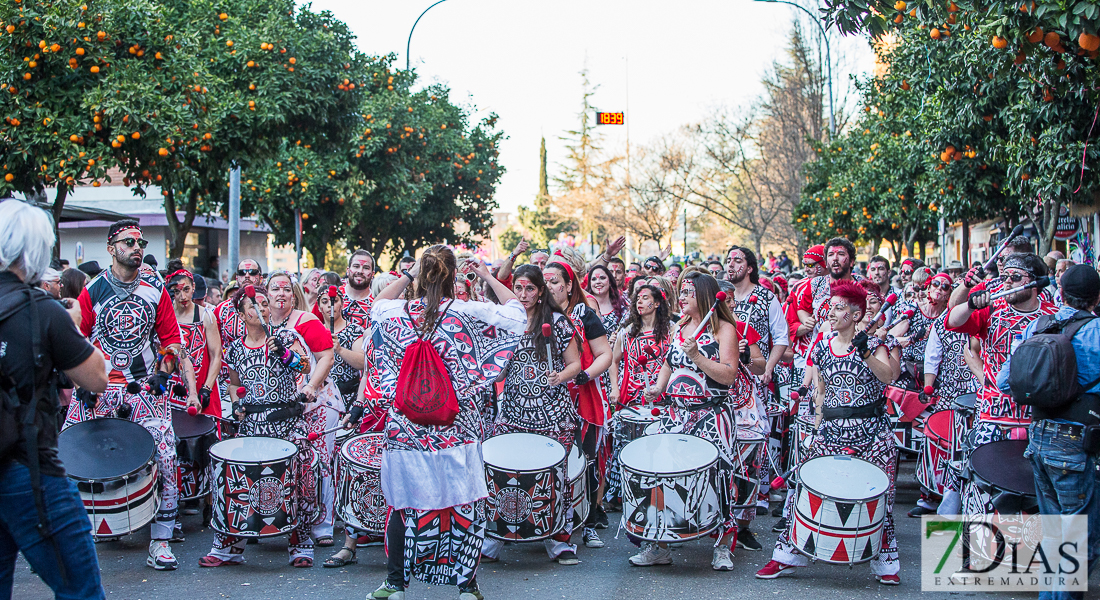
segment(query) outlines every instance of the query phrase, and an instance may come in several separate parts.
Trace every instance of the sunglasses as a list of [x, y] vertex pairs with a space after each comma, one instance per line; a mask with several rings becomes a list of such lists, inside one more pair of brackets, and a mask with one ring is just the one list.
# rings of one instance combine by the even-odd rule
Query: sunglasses
[[147, 240], [139, 238], [126, 238], [124, 239], [118, 239], [112, 242], [112, 244], [118, 244], [120, 243], [125, 245], [129, 248], [132, 248], [136, 245], [142, 249], [146, 248], [148, 244]]
[[930, 287], [939, 289], [947, 291], [953, 289], [953, 285], [946, 283], [930, 283]]
[[1023, 274], [1017, 273], [1010, 274], [1006, 274], [1004, 279], [1017, 283], [1021, 281], [1028, 276]]
[[914, 272], [914, 270], [901, 270], [900, 272], [902, 275], [911, 276]]
[[255, 276], [260, 275], [261, 271], [258, 269], [239, 269], [235, 272], [237, 276], [245, 276], [243, 275]]

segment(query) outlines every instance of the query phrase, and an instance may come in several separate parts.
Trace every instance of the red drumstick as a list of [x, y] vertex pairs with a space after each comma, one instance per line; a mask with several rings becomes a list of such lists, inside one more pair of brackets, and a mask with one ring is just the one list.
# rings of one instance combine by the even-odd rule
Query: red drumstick
[[706, 329], [709, 320], [718, 308], [719, 304], [725, 301], [727, 297], [726, 293], [720, 290], [716, 295], [716, 301], [702, 320], [702, 323], [694, 335], [694, 339], [698, 340]]
[[330, 332], [334, 333], [334, 326], [335, 314], [334, 305], [338, 292], [337, 287], [333, 285], [330, 285], [327, 290], [327, 294], [329, 298], [330, 322]]
[[315, 432], [310, 432], [307, 436], [307, 440], [312, 442], [318, 439], [327, 434], [344, 428], [344, 424], [340, 424], [333, 427], [322, 431], [321, 433]]
[[552, 337], [553, 333], [551, 324], [545, 322], [541, 327], [541, 332], [544, 337], [547, 338], [547, 343], [546, 348], [547, 352], [548, 370], [552, 372], [553, 368], [551, 355], [552, 343]]

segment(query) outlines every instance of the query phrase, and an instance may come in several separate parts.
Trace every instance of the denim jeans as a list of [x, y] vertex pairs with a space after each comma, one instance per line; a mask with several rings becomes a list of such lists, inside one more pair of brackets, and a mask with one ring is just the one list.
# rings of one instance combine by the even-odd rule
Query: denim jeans
[[15, 562], [18, 553], [22, 552], [26, 560], [42, 580], [51, 588], [58, 599], [101, 599], [105, 597], [100, 578], [100, 572], [91, 534], [91, 524], [75, 486], [67, 477], [41, 476], [47, 514], [54, 532], [53, 536], [65, 567], [63, 578], [54, 544], [40, 536], [37, 530], [38, 518], [27, 467], [12, 461], [0, 468], [0, 600], [11, 600]]
[[[1096, 566], [1100, 557], [1100, 487], [1097, 483], [1097, 464], [1100, 455], [1084, 453], [1082, 436], [1071, 436], [1066, 430], [1052, 431], [1043, 428], [1040, 423], [1030, 425], [1028, 450], [1024, 453], [1032, 463], [1039, 509], [1042, 514], [1063, 515], [1085, 514], [1088, 518], [1088, 563], [1091, 569]], [[1040, 600], [1075, 600], [1084, 598], [1084, 592], [1044, 591], [1039, 594]]]

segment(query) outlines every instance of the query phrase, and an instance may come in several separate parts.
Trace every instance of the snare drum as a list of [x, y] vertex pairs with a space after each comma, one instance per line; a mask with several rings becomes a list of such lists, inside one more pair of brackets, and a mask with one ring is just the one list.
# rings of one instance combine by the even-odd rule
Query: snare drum
[[806, 453], [805, 442], [811, 435], [814, 424], [815, 416], [811, 415], [799, 415], [794, 418], [794, 422], [792, 429], [790, 455], [790, 462], [788, 468], [795, 468], [801, 464]]
[[587, 479], [586, 474], [588, 462], [579, 445], [574, 444], [568, 456], [567, 463], [567, 479], [571, 495], [572, 507], [574, 511], [574, 523], [584, 523], [590, 511], [590, 504], [587, 492]]
[[485, 534], [496, 539], [521, 542], [537, 541], [549, 537], [562, 529], [565, 524], [566, 451], [564, 445], [551, 438], [531, 433], [509, 433], [493, 437], [485, 441], [482, 446], [487, 485], [489, 493], [486, 509], [487, 527]]
[[354, 435], [356, 436], [358, 427], [350, 429], [344, 428], [337, 429], [335, 433], [334, 451], [338, 462], [339, 458], [339, 455], [344, 443]]
[[214, 419], [204, 414], [189, 415], [185, 410], [173, 409], [171, 415], [173, 428], [176, 436], [176, 449], [179, 465], [179, 497], [181, 501], [196, 499], [210, 493], [209, 448], [219, 441]]
[[973, 415], [976, 409], [977, 395], [975, 392], [970, 394], [964, 394], [957, 397], [952, 400], [952, 404], [953, 408], [967, 415]]
[[619, 444], [624, 445], [645, 435], [647, 427], [660, 420], [660, 415], [652, 415], [652, 409], [641, 406], [633, 406], [617, 411], [619, 422]]
[[803, 553], [816, 560], [840, 564], [852, 564], [870, 561], [880, 554], [886, 511], [886, 496], [889, 486], [889, 478], [883, 470], [869, 462], [848, 456], [824, 456], [809, 460], [798, 469], [795, 510], [790, 529], [790, 542]]
[[969, 460], [969, 476], [972, 483], [989, 496], [994, 507], [999, 514], [1014, 513], [1037, 513], [1037, 501], [1033, 471], [1030, 461], [1023, 456], [1028, 444], [1028, 440], [1000, 440], [978, 446], [971, 452]]
[[924, 431], [926, 437], [919, 460], [916, 466], [916, 478], [927, 491], [943, 496], [946, 472], [949, 464], [953, 457], [954, 440], [955, 436], [953, 419], [955, 415], [954, 410], [942, 410], [934, 413], [926, 419]]
[[69, 478], [75, 481], [91, 524], [93, 536], [98, 539], [113, 538], [134, 532], [153, 520], [159, 507], [154, 436], [144, 427], [128, 420], [109, 418], [98, 418], [74, 424], [61, 432], [58, 438], [58, 456]]
[[663, 433], [646, 436], [633, 441], [621, 451], [623, 509], [621, 525], [629, 534], [644, 540], [656, 542], [679, 542], [706, 536], [723, 522], [717, 485], [718, 473], [718, 450], [711, 442], [690, 435]]
[[353, 436], [343, 444], [336, 461], [336, 514], [350, 527], [379, 535], [384, 532], [388, 507], [381, 488], [380, 477], [381, 460], [385, 441], [385, 433], [372, 433]]
[[255, 538], [282, 535], [292, 530], [298, 524], [296, 475], [298, 448], [294, 443], [276, 438], [256, 436], [235, 438], [217, 443], [210, 450], [213, 486], [211, 528], [226, 535]]

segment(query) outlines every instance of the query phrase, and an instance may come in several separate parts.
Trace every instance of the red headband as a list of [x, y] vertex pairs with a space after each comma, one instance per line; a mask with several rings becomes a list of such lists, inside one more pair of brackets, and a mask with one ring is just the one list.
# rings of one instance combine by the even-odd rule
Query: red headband
[[549, 262], [548, 265], [553, 264], [560, 265], [566, 272], [569, 276], [571, 280], [577, 280], [573, 270], [568, 263], [564, 262], [564, 257], [557, 251], [554, 256], [562, 256], [563, 260], [554, 260]]
[[175, 277], [179, 275], [185, 276], [193, 282], [194, 278], [193, 274], [185, 269], [180, 269], [168, 275], [168, 281]]
[[142, 232], [139, 226], [135, 226], [131, 225], [118, 230], [112, 234], [108, 236], [108, 243], [113, 238], [118, 235], [130, 230], [136, 230], [140, 236]]
[[930, 282], [936, 279], [942, 279], [949, 284], [953, 284], [953, 280], [949, 274], [945, 273], [938, 273], [932, 277], [929, 281]]

